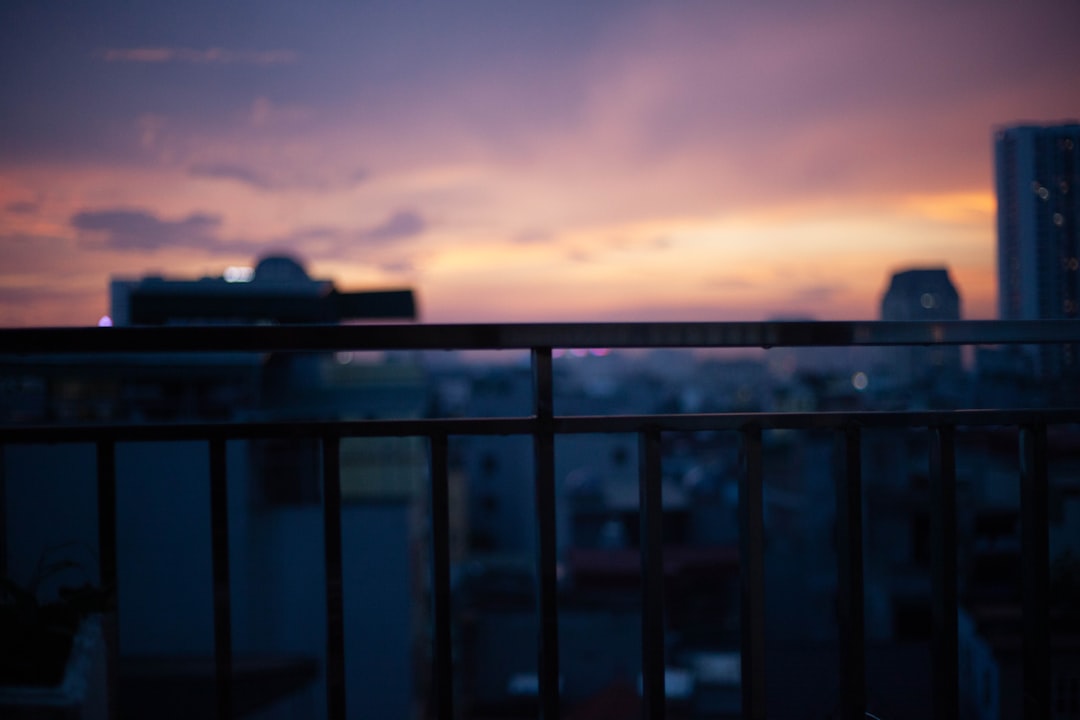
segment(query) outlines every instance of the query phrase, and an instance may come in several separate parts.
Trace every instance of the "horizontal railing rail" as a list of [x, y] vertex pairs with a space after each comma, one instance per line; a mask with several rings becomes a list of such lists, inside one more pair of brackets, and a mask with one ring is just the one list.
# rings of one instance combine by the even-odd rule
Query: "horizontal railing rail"
[[1000, 426], [1018, 429], [1022, 523], [1025, 716], [1046, 717], [1050, 712], [1049, 579], [1046, 440], [1048, 426], [1080, 423], [1080, 408], [904, 411], [774, 412], [573, 416], [554, 414], [553, 348], [711, 348], [1080, 343], [1080, 324], [1069, 321], [1006, 322], [967, 321], [932, 323], [835, 322], [305, 326], [26, 329], [0, 330], [0, 354], [66, 359], [76, 354], [397, 350], [529, 350], [535, 389], [531, 414], [511, 417], [144, 424], [0, 425], [0, 444], [87, 442], [96, 444], [102, 583], [116, 584], [116, 443], [195, 440], [209, 443], [215, 653], [219, 717], [232, 716], [232, 644], [226, 461], [228, 440], [282, 437], [315, 437], [322, 445], [327, 618], [326, 705], [331, 718], [346, 717], [339, 441], [349, 437], [423, 437], [429, 443], [433, 594], [433, 673], [437, 716], [450, 719], [454, 714], [450, 601], [448, 437], [463, 435], [521, 435], [533, 438], [536, 528], [539, 712], [546, 720], [560, 715], [555, 527], [555, 436], [586, 433], [635, 433], [639, 446], [642, 595], [642, 715], [651, 720], [665, 716], [661, 434], [666, 432], [719, 431], [739, 433], [743, 447], [739, 497], [741, 617], [742, 717], [765, 718], [763, 431], [774, 429], [834, 431], [845, 449], [836, 491], [841, 717], [862, 719], [866, 714], [861, 431], [873, 428], [925, 429], [931, 436], [928, 470], [934, 486], [931, 494], [933, 650], [933, 703], [935, 718], [958, 715], [955, 429]]
[[[67, 443], [115, 440], [126, 442], [266, 439], [335, 437], [429, 437], [437, 435], [488, 436], [533, 435], [539, 431], [543, 422], [534, 416], [500, 417], [328, 420], [295, 420], [53, 425], [0, 425], [0, 435], [6, 443]], [[870, 428], [997, 427], [1017, 427], [1034, 424], [1057, 425], [1080, 423], [1080, 408], [1016, 409], [992, 409], [904, 411], [741, 412], [621, 415], [554, 415], [550, 420], [551, 430], [560, 435], [583, 434], [631, 434], [653, 429], [663, 432], [739, 431], [754, 427], [764, 430], [841, 430], [848, 427]]]
[[988, 321], [923, 322], [829, 321], [630, 323], [443, 324], [174, 326], [89, 328], [20, 328], [0, 330], [0, 353], [31, 354], [64, 354], [96, 352], [123, 352], [127, 353], [376, 350], [530, 350], [536, 348], [697, 348], [849, 347], [909, 345], [1000, 345], [1080, 342], [1080, 330], [1072, 320]]

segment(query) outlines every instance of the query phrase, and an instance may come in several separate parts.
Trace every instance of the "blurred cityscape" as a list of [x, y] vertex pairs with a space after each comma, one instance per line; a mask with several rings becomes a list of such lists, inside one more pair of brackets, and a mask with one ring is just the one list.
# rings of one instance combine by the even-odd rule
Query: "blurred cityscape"
[[[393, 351], [376, 353], [0, 356], [0, 423], [15, 425], [522, 417], [533, 413], [533, 374], [526, 354]], [[1076, 408], [1080, 402], [1080, 343], [1041, 346], [826, 348], [715, 351], [564, 348], [554, 352], [556, 415], [1016, 408]], [[316, 439], [282, 438], [229, 442], [229, 517], [233, 644], [238, 672], [252, 681], [237, 705], [253, 718], [324, 717], [326, 603], [323, 596], [321, 458]], [[212, 676], [212, 597], [206, 449], [202, 443], [121, 443], [117, 449], [119, 708], [121, 717], [191, 717], [200, 714], [196, 675]], [[347, 692], [371, 718], [426, 718], [432, 703], [429, 456], [422, 438], [349, 438], [340, 443]], [[450, 533], [455, 699], [458, 717], [491, 720], [537, 716], [536, 537], [531, 437], [509, 436], [450, 437]], [[557, 436], [555, 453], [561, 692], [564, 718], [638, 718], [641, 689], [641, 569], [637, 440], [631, 435]], [[662, 435], [666, 694], [669, 718], [740, 718], [739, 484], [744, 452], [738, 432], [667, 432]], [[837, 713], [837, 615], [836, 481], [845, 459], [835, 432], [768, 430], [763, 433], [768, 717], [825, 718]], [[867, 709], [885, 720], [926, 716], [931, 686], [931, 567], [929, 435], [924, 429], [864, 431], [862, 448]], [[956, 435], [960, 687], [963, 718], [991, 719], [1021, 717], [1021, 576], [1018, 429], [965, 429]], [[1076, 319], [1080, 303], [1080, 124], [1005, 127], [996, 134], [999, 320]], [[297, 257], [273, 256], [212, 278], [115, 278], [105, 326], [422, 321], [412, 289], [346, 291], [308, 274]], [[97, 578], [93, 446], [0, 445], [3, 576], [28, 584], [45, 562], [75, 560], [41, 585], [44, 593]], [[1080, 717], [1080, 426], [1063, 424], [1048, 431], [1054, 718]], [[945, 322], [963, 319], [963, 301], [946, 267], [883, 268], [879, 320]]]

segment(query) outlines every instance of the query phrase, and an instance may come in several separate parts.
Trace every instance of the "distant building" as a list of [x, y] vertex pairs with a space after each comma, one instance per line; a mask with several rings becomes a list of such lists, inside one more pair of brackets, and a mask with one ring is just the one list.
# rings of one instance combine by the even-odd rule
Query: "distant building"
[[413, 292], [407, 289], [349, 292], [339, 292], [331, 281], [312, 279], [298, 261], [288, 256], [267, 256], [254, 267], [229, 267], [221, 277], [206, 277], [196, 280], [176, 280], [155, 276], [134, 280], [113, 280], [111, 284], [111, 320], [114, 325], [146, 325], [212, 323], [336, 323], [351, 320], [416, 320], [416, 308]]
[[946, 268], [930, 268], [928, 269], [911, 269], [893, 274], [889, 288], [882, 299], [881, 319], [887, 321], [936, 321], [961, 319], [960, 299]]
[[[1022, 125], [998, 129], [995, 136], [995, 181], [998, 209], [998, 257], [999, 317], [1005, 320], [1077, 318], [1080, 313], [1080, 193], [1080, 123], [1071, 122], [1052, 126]], [[1047, 377], [1057, 377], [1080, 368], [1076, 346], [1045, 346], [1040, 351], [1030, 350], [1036, 362], [1036, 371]]]
[[[881, 305], [881, 320], [886, 321], [955, 321], [961, 318], [961, 300], [946, 268], [908, 269], [893, 275]], [[958, 374], [961, 368], [960, 347], [933, 347], [901, 347], [890, 352], [892, 361], [890, 365], [894, 383], [901, 388], [938, 380], [944, 374]]]

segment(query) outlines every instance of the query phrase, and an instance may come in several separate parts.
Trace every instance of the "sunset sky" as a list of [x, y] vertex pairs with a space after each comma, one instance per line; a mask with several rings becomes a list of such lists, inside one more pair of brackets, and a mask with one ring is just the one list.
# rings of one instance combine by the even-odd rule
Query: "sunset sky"
[[271, 252], [296, 254], [316, 277], [332, 278], [343, 289], [413, 286], [425, 322], [645, 320], [759, 320], [781, 315], [837, 319], [875, 318], [891, 271], [912, 267], [948, 265], [968, 318], [993, 318], [996, 291], [992, 140], [995, 127], [1022, 121], [1044, 123], [1080, 117], [1080, 2], [970, 0], [881, 2], [686, 0], [493, 1], [141, 2], [6, 0], [0, 17], [0, 326], [93, 325], [106, 311], [110, 277], [215, 275]]

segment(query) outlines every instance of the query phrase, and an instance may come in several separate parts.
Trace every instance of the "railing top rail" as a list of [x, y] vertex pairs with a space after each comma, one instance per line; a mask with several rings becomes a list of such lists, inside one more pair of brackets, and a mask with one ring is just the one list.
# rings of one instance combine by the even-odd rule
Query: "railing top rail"
[[604, 323], [449, 324], [416, 324], [232, 326], [226, 325], [89, 328], [26, 328], [0, 329], [0, 353], [25, 355], [95, 353], [233, 352], [369, 350], [506, 350], [538, 348], [702, 348], [839, 347], [905, 345], [984, 345], [1080, 342], [1080, 322], [1070, 320], [996, 321], [992, 320], [927, 322], [833, 321]]

